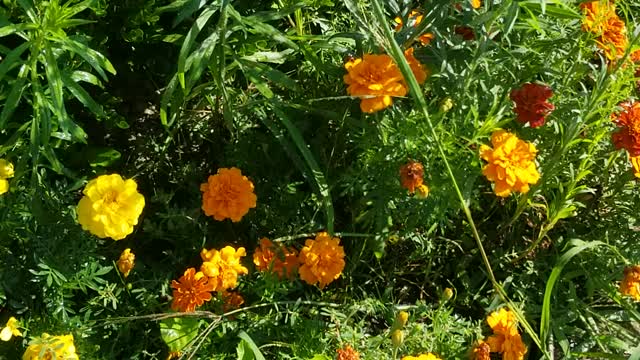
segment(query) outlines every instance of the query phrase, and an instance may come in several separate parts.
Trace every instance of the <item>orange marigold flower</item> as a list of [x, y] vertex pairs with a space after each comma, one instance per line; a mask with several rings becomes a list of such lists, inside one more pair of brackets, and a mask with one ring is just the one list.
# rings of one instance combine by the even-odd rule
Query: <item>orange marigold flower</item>
[[201, 306], [205, 301], [210, 301], [212, 297], [211, 292], [214, 290], [207, 277], [201, 272], [196, 272], [195, 268], [190, 268], [185, 271], [183, 276], [177, 281], [173, 280], [171, 286], [173, 289], [173, 300], [171, 306], [172, 310], [183, 312], [191, 312], [195, 310], [195, 308]]
[[474, 346], [472, 350], [472, 354], [471, 355], [472, 360], [489, 360], [491, 359], [490, 355], [491, 349], [490, 345], [482, 340], [478, 340]]
[[482, 5], [482, 1], [480, 0], [471, 0], [471, 6], [475, 9], [477, 9], [481, 7]]
[[516, 332], [516, 335], [508, 335], [498, 334], [491, 336], [487, 339], [487, 344], [489, 344], [491, 352], [503, 353], [503, 360], [522, 360], [527, 351], [527, 349], [521, 338], [520, 334]]
[[220, 250], [212, 249], [213, 250], [202, 249], [201, 253], [201, 257], [203, 261], [201, 268], [202, 273], [208, 277], [214, 291], [223, 291], [237, 287], [237, 279], [239, 275], [243, 275], [248, 273], [248, 269], [240, 263], [241, 257], [246, 256], [245, 248], [239, 247], [237, 250], [230, 246], [226, 246]]
[[534, 162], [537, 150], [534, 145], [520, 139], [515, 135], [504, 130], [497, 130], [491, 135], [492, 148], [483, 144], [480, 149], [480, 156], [489, 163], [483, 167], [482, 173], [488, 180], [495, 183], [494, 191], [497, 196], [504, 197], [508, 196], [513, 192], [525, 193], [529, 191], [529, 184], [533, 184], [537, 183], [540, 177]]
[[133, 269], [135, 262], [135, 254], [131, 252], [131, 249], [127, 248], [121, 254], [119, 259], [117, 263], [118, 270], [123, 274], [124, 278], [128, 277], [129, 273]]
[[363, 112], [372, 113], [382, 110], [392, 105], [394, 96], [405, 96], [407, 93], [407, 89], [403, 83], [404, 81], [400, 71], [389, 55], [379, 55], [365, 54], [363, 58], [357, 58], [349, 61], [344, 65], [348, 73], [344, 77], [344, 81], [348, 86], [347, 91], [349, 95], [354, 96], [362, 97], [360, 107]]
[[612, 134], [612, 137], [614, 144], [618, 149], [623, 148], [627, 150], [632, 157], [640, 156], [640, 102], [635, 101], [631, 101], [620, 104], [622, 111], [612, 114], [613, 122], [620, 128], [616, 133]]
[[360, 360], [360, 354], [350, 346], [348, 345], [347, 345], [341, 349], [337, 349], [337, 360]]
[[244, 177], [239, 169], [233, 167], [231, 168], [220, 168], [216, 175], [209, 176], [207, 183], [202, 184], [200, 189], [203, 194], [203, 201], [202, 208], [207, 216], [211, 216], [216, 220], [220, 221], [229, 218], [234, 222], [239, 222], [243, 216], [247, 214], [250, 208], [255, 208], [257, 198], [254, 192], [254, 185], [245, 175]]
[[624, 277], [620, 284], [620, 288], [619, 289], [622, 295], [628, 296], [632, 297], [635, 301], [640, 301], [640, 265], [636, 265], [624, 268]]
[[253, 261], [256, 267], [260, 271], [270, 271], [278, 275], [280, 279], [285, 277], [292, 279], [298, 267], [298, 252], [293, 248], [289, 248], [282, 246], [276, 246], [268, 238], [262, 238], [260, 241], [260, 247], [255, 250], [253, 257]]
[[430, 73], [430, 72], [419, 60], [415, 58], [414, 53], [414, 48], [410, 48], [405, 50], [404, 54], [407, 61], [418, 83], [421, 85], [425, 82]]
[[634, 176], [638, 178], [640, 178], [640, 156], [630, 156], [630, 160], [633, 168]]
[[222, 309], [224, 313], [228, 312], [232, 310], [238, 309], [245, 303], [244, 299], [238, 292], [232, 291], [224, 291], [222, 294], [222, 298], [223, 302]]
[[400, 178], [402, 186], [406, 189], [411, 193], [414, 193], [423, 183], [424, 170], [423, 166], [420, 162], [410, 161], [404, 165], [400, 169]]
[[607, 0], [593, 1], [580, 4], [580, 8], [582, 9], [585, 16], [582, 23], [582, 30], [596, 34], [596, 43], [603, 52], [608, 60], [615, 60], [623, 56], [628, 46], [627, 30], [625, 24], [618, 16], [615, 11], [615, 5], [611, 2]]
[[[416, 10], [412, 10], [409, 14], [408, 18], [410, 25], [412, 22], [414, 28], [416, 27], [423, 21], [424, 17], [420, 12]], [[435, 37], [433, 33], [426, 33], [419, 36], [418, 39], [421, 43], [424, 46], [428, 45]], [[395, 29], [396, 33], [400, 31], [404, 25], [402, 17], [399, 16], [394, 19], [395, 24], [396, 23]], [[474, 1], [479, 1], [477, 0], [471, 0]]]
[[531, 83], [527, 83], [518, 89], [511, 90], [510, 99], [516, 103], [514, 110], [517, 114], [517, 120], [523, 124], [528, 122], [533, 129], [544, 124], [546, 116], [555, 109], [554, 105], [547, 101], [553, 94], [552, 90], [548, 86]]
[[494, 333], [498, 334], [511, 335], [517, 333], [517, 319], [516, 314], [506, 308], [502, 308], [497, 311], [491, 313], [487, 318], [487, 322]]
[[333, 281], [339, 278], [345, 266], [345, 260], [344, 262], [345, 253], [343, 248], [340, 244], [340, 239], [336, 237], [331, 237], [327, 232], [321, 232], [316, 235], [315, 240], [307, 239], [304, 246], [299, 255], [299, 261], [301, 265], [299, 269], [300, 278], [304, 281], [312, 285], [317, 283], [321, 289]]

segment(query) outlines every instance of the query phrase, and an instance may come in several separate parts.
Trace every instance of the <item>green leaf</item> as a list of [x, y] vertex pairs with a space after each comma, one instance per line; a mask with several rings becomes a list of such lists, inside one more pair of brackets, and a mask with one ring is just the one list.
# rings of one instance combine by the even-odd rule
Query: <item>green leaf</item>
[[332, 358], [327, 356], [328, 355], [320, 354], [316, 354], [311, 358], [308, 360], [332, 360]]
[[2, 111], [0, 114], [0, 129], [4, 129], [7, 121], [11, 116], [17, 107], [20, 101], [23, 90], [26, 82], [27, 74], [29, 73], [27, 65], [23, 65], [20, 70], [18, 77], [15, 81], [3, 106]]
[[256, 358], [255, 357], [252, 352], [249, 345], [245, 340], [241, 340], [236, 347], [237, 357], [238, 360], [253, 360]]
[[198, 35], [208, 22], [212, 15], [218, 11], [218, 7], [209, 6], [202, 12], [189, 31], [186, 36], [181, 47], [178, 59], [178, 68], [177, 72], [181, 87], [185, 90], [185, 81], [184, 76], [186, 69], [186, 64], [189, 52], [191, 49]]
[[93, 98], [78, 84], [72, 78], [65, 74], [62, 74], [62, 80], [65, 87], [70, 91], [73, 96], [77, 99], [86, 107], [93, 112], [93, 114], [100, 118], [102, 118], [106, 116], [103, 110], [102, 106], [95, 102]]
[[171, 351], [181, 351], [197, 336], [199, 328], [199, 322], [197, 318], [187, 317], [180, 318], [172, 318], [160, 321], [160, 332], [161, 336]]
[[255, 343], [247, 333], [241, 330], [238, 336], [247, 343], [248, 347], [252, 352], [256, 360], [266, 360], [256, 344]]
[[61, 39], [56, 38], [52, 38], [52, 40], [59, 42], [63, 45], [64, 48], [79, 55], [93, 67], [106, 82], [108, 79], [104, 70], [105, 70], [115, 75], [116, 71], [113, 66], [105, 56], [81, 43], [66, 37]]
[[34, 24], [29, 23], [25, 24], [13, 24], [5, 26], [1, 28], [0, 29], [0, 37], [4, 37], [13, 34], [13, 33], [22, 31], [30, 29], [35, 29], [37, 26]]
[[20, 58], [22, 54], [31, 44], [30, 42], [26, 42], [10, 51], [5, 58], [0, 61], [0, 81], [2, 80], [8, 71], [15, 66], [22, 64], [22, 62]]
[[116, 161], [120, 159], [121, 155], [120, 151], [110, 148], [93, 148], [88, 150], [88, 161], [91, 167], [106, 167], [112, 164]]

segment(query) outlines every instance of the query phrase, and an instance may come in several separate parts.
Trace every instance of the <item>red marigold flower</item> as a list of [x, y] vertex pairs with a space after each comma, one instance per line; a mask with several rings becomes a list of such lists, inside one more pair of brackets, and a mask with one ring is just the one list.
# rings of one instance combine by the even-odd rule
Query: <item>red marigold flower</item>
[[554, 105], [546, 101], [553, 95], [553, 91], [548, 86], [531, 83], [526, 83], [521, 88], [512, 90], [510, 97], [516, 104], [514, 110], [517, 114], [517, 120], [524, 124], [528, 122], [533, 129], [544, 124], [546, 116], [555, 109]]
[[403, 187], [407, 189], [410, 193], [414, 193], [423, 183], [424, 170], [423, 166], [420, 162], [410, 161], [404, 165], [400, 169], [400, 173], [401, 183]]
[[614, 144], [618, 149], [623, 148], [627, 150], [631, 157], [640, 156], [640, 102], [634, 101], [631, 101], [620, 104], [622, 111], [612, 114], [613, 122], [620, 128], [616, 133], [612, 134], [612, 137]]

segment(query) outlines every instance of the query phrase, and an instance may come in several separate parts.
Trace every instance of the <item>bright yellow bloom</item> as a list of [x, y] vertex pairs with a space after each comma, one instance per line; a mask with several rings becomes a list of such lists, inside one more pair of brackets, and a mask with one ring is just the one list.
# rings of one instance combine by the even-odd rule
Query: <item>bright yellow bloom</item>
[[[31, 341], [30, 344], [23, 355], [22, 360], [49, 360], [53, 359], [60, 360], [80, 360], [76, 352], [73, 335], [50, 336], [49, 334], [43, 332], [41, 338]], [[39, 357], [41, 353], [43, 357]]]
[[223, 291], [237, 287], [237, 279], [239, 275], [243, 275], [248, 273], [248, 269], [240, 263], [241, 258], [247, 255], [244, 247], [239, 247], [237, 250], [230, 246], [226, 246], [220, 250], [213, 249], [209, 250], [202, 248], [201, 255], [203, 262], [201, 270], [208, 278], [213, 287], [213, 291]]
[[494, 191], [497, 196], [504, 197], [508, 196], [513, 192], [525, 193], [529, 191], [529, 184], [533, 184], [537, 183], [540, 177], [534, 161], [537, 151], [534, 145], [519, 139], [517, 136], [504, 130], [497, 130], [491, 135], [492, 148], [483, 144], [480, 149], [480, 156], [489, 163], [484, 166], [482, 171], [489, 181], [493, 181], [495, 184]]
[[9, 341], [12, 337], [13, 336], [22, 336], [22, 334], [18, 328], [18, 322], [16, 318], [14, 317], [10, 317], [6, 325], [0, 332], [0, 340], [5, 341]]
[[635, 177], [640, 178], [640, 156], [630, 156], [630, 160], [632, 164], [634, 175]]
[[305, 245], [300, 252], [299, 259], [301, 265], [299, 269], [300, 278], [309, 284], [317, 284], [321, 289], [333, 281], [339, 278], [345, 266], [344, 260], [345, 254], [343, 247], [339, 244], [341, 240], [337, 237], [331, 238], [327, 232], [321, 232], [316, 235], [315, 240], [310, 239], [306, 240]]
[[506, 308], [502, 308], [497, 311], [491, 313], [487, 318], [487, 322], [494, 333], [509, 335], [512, 334], [517, 333], [517, 319], [516, 314]]
[[8, 178], [12, 178], [14, 175], [14, 168], [13, 164], [4, 159], [0, 159], [0, 178], [6, 179]]
[[632, 297], [635, 301], [640, 301], [640, 265], [634, 265], [636, 266], [631, 266], [624, 269], [624, 277], [620, 284], [620, 291], [622, 295], [628, 296]]
[[0, 179], [0, 195], [4, 194], [4, 193], [8, 192], [9, 188], [9, 182], [5, 179]]
[[428, 354], [421, 354], [417, 356], [406, 356], [401, 359], [403, 360], [441, 360], [441, 358], [440, 358], [435, 355], [431, 353], [426, 353]]
[[480, 0], [471, 0], [471, 6], [475, 9], [477, 9], [481, 7], [482, 5], [482, 1]]
[[389, 55], [379, 55], [365, 54], [363, 58], [354, 59], [346, 63], [345, 67], [348, 73], [344, 77], [344, 81], [348, 86], [347, 91], [349, 95], [354, 96], [361, 97], [360, 107], [363, 112], [372, 113], [382, 110], [390, 106], [393, 102], [392, 97], [403, 96], [407, 95], [407, 89], [403, 83], [404, 81], [400, 71]]
[[205, 302], [210, 301], [212, 297], [213, 285], [209, 282], [209, 278], [201, 272], [196, 272], [194, 268], [188, 268], [183, 275], [178, 281], [174, 280], [172, 281], [171, 286], [173, 289], [173, 300], [171, 306], [172, 310], [183, 312], [193, 312], [197, 307], [201, 306]]
[[202, 184], [200, 189], [203, 194], [203, 199], [202, 208], [207, 216], [211, 216], [216, 220], [221, 221], [229, 218], [234, 222], [238, 222], [248, 213], [249, 209], [256, 207], [257, 198], [254, 192], [254, 184], [245, 176], [243, 176], [240, 169], [234, 167], [230, 168], [220, 168], [216, 175], [209, 176], [207, 183]]
[[121, 254], [119, 259], [117, 263], [118, 270], [123, 274], [124, 278], [128, 277], [129, 273], [133, 269], [135, 262], [135, 254], [131, 252], [131, 249], [127, 248]]
[[418, 83], [421, 85], [425, 82], [430, 72], [419, 60], [415, 58], [414, 53], [414, 48], [410, 48], [405, 50], [404, 54], [407, 61]]
[[253, 257], [253, 261], [257, 269], [262, 272], [270, 271], [278, 275], [281, 280], [284, 277], [292, 279], [299, 265], [298, 258], [298, 252], [293, 248], [289, 248], [282, 246], [276, 246], [268, 238], [262, 238], [260, 241], [260, 247], [255, 250]]
[[424, 184], [420, 184], [416, 189], [416, 196], [419, 198], [424, 199], [428, 197], [430, 191], [428, 186]]
[[101, 238], [109, 237], [115, 240], [121, 240], [133, 232], [133, 226], [138, 224], [138, 219], [145, 205], [144, 197], [137, 190], [137, 184], [132, 179], [124, 180], [117, 174], [100, 176], [90, 181], [83, 190], [84, 197], [80, 201], [77, 207], [78, 221], [84, 229]]
[[627, 30], [624, 22], [617, 15], [615, 9], [615, 4], [607, 0], [584, 2], [580, 6], [585, 16], [583, 20], [582, 27], [583, 31], [590, 32], [597, 36], [596, 41], [597, 45], [604, 53], [608, 60], [615, 60], [623, 56], [628, 46]]
[[[413, 22], [413, 27], [416, 27], [423, 21], [424, 17], [420, 12], [416, 10], [412, 10], [409, 14], [408, 18], [410, 23]], [[428, 45], [434, 38], [434, 34], [430, 33], [426, 33], [419, 36], [418, 39], [421, 43], [424, 46]], [[401, 17], [397, 17], [393, 20], [396, 23], [395, 30], [397, 32], [401, 30], [403, 26], [403, 21]]]

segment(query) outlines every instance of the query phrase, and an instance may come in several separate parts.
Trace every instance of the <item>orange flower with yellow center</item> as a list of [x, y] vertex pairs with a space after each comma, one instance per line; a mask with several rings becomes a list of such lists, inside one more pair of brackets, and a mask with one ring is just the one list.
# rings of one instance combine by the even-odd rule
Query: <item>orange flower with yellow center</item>
[[127, 278], [131, 270], [133, 269], [135, 261], [135, 254], [131, 252], [131, 249], [127, 248], [121, 254], [119, 259], [117, 263], [118, 270], [123, 274], [124, 278]]
[[315, 240], [310, 239], [306, 240], [305, 245], [299, 255], [299, 261], [301, 265], [299, 269], [300, 278], [309, 284], [317, 284], [321, 289], [333, 281], [339, 278], [345, 266], [345, 260], [344, 262], [345, 253], [343, 248], [340, 244], [340, 239], [336, 237], [331, 237], [327, 232], [321, 232], [316, 235]]
[[346, 344], [346, 346], [340, 349], [337, 349], [337, 360], [360, 360], [360, 354], [350, 346]]
[[520, 139], [515, 135], [504, 130], [497, 130], [491, 135], [492, 148], [483, 144], [480, 149], [480, 156], [489, 163], [483, 167], [482, 173], [487, 179], [495, 184], [494, 191], [497, 196], [504, 197], [508, 196], [513, 192], [525, 193], [529, 191], [529, 185], [537, 183], [540, 177], [534, 161], [537, 151], [534, 145]]
[[402, 186], [410, 192], [408, 193], [414, 193], [423, 183], [424, 170], [423, 166], [420, 162], [410, 161], [404, 165], [400, 169], [400, 178]]
[[210, 301], [212, 297], [211, 293], [214, 289], [212, 284], [209, 283], [209, 279], [201, 272], [196, 272], [195, 268], [188, 268], [184, 273], [184, 275], [177, 281], [173, 280], [171, 286], [173, 289], [173, 300], [170, 308], [175, 311], [186, 312], [192, 312], [206, 301]]
[[253, 261], [257, 269], [263, 272], [270, 271], [278, 275], [281, 280], [284, 277], [292, 279], [298, 267], [298, 252], [293, 248], [289, 248], [282, 246], [276, 246], [268, 238], [262, 238], [260, 241], [260, 246], [255, 251], [253, 257]]
[[611, 2], [607, 0], [594, 1], [583, 3], [580, 6], [585, 16], [582, 23], [582, 27], [583, 31], [592, 32], [596, 37], [596, 43], [603, 52], [608, 60], [615, 60], [623, 56], [628, 46], [627, 30], [624, 22], [618, 16], [615, 11], [615, 5]]
[[[409, 14], [408, 19], [410, 24], [415, 28], [424, 20], [424, 16], [420, 12], [416, 10], [412, 10]], [[424, 46], [428, 45], [435, 37], [433, 33], [426, 33], [419, 36], [418, 39], [421, 43]], [[396, 24], [395, 29], [396, 33], [400, 31], [404, 25], [403, 18], [398, 16], [393, 20]], [[474, 1], [480, 1], [478, 0], [471, 0]]]
[[254, 185], [245, 175], [244, 177], [239, 169], [234, 167], [230, 168], [220, 168], [216, 175], [209, 176], [207, 183], [202, 184], [200, 189], [203, 194], [203, 199], [202, 208], [207, 216], [211, 216], [216, 220], [221, 221], [229, 218], [234, 222], [239, 222], [243, 216], [247, 214], [250, 208], [255, 208], [256, 204], [257, 198], [254, 192]]
[[635, 301], [640, 301], [640, 265], [636, 265], [624, 268], [624, 277], [620, 284], [620, 288], [619, 289], [622, 295], [628, 296], [632, 297]]
[[243, 275], [248, 273], [248, 269], [240, 263], [241, 257], [246, 256], [246, 251], [244, 247], [239, 247], [237, 250], [230, 246], [226, 246], [220, 250], [212, 249], [210, 250], [202, 249], [201, 256], [203, 263], [201, 267], [203, 274], [209, 277], [209, 281], [215, 291], [223, 291], [237, 287], [237, 280], [239, 275]]
[[365, 54], [363, 58], [357, 58], [347, 62], [345, 66], [347, 73], [344, 77], [344, 81], [348, 86], [347, 91], [349, 95], [354, 96], [361, 97], [360, 107], [363, 112], [372, 113], [382, 110], [392, 105], [393, 101], [392, 97], [403, 96], [407, 95], [407, 90], [403, 83], [403, 78], [400, 71], [390, 56], [384, 54], [380, 55]]

